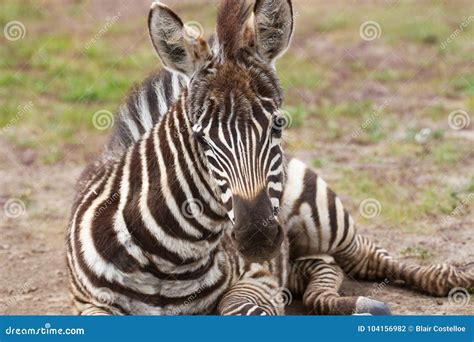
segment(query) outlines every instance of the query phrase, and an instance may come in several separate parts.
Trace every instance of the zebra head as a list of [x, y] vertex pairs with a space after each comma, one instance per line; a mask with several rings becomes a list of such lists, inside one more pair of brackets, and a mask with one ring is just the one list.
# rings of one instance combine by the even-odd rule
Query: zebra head
[[280, 142], [285, 119], [280, 110], [283, 95], [274, 67], [275, 59], [285, 51], [289, 43], [293, 27], [292, 7], [290, 0], [259, 0], [255, 1], [224, 0], [219, 11], [216, 30], [218, 34], [207, 43], [194, 28], [184, 25], [178, 16], [164, 5], [154, 4], [150, 13], [149, 22], [150, 35], [155, 48], [164, 65], [170, 70], [183, 74], [188, 80], [186, 111], [192, 127], [192, 139], [197, 142], [212, 179], [220, 193], [221, 200], [233, 225], [232, 235], [237, 248], [249, 261], [261, 261], [270, 259], [278, 253], [284, 234], [277, 219], [283, 185], [284, 163]]

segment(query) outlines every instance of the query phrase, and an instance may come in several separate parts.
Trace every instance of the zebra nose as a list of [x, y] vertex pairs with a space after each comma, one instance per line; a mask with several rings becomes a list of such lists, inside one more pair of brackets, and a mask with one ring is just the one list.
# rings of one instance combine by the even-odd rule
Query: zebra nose
[[283, 229], [273, 216], [273, 207], [266, 191], [263, 191], [251, 199], [246, 199], [236, 196], [233, 199], [236, 221], [231, 235], [238, 250], [248, 261], [257, 262], [272, 259], [278, 252], [284, 237]]

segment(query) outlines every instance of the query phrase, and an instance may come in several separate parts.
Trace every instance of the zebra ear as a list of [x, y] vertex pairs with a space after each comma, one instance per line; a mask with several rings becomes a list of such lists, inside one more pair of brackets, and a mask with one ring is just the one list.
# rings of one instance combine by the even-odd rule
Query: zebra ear
[[290, 42], [293, 30], [293, 12], [291, 0], [257, 0], [254, 8], [256, 41], [257, 49], [262, 56], [271, 62], [284, 53], [288, 47]]
[[148, 20], [149, 32], [154, 48], [165, 67], [190, 77], [207, 57], [210, 53], [209, 47], [206, 41], [202, 36], [202, 32], [198, 28], [186, 26], [178, 16], [164, 4], [158, 2], [154, 2], [151, 7]]

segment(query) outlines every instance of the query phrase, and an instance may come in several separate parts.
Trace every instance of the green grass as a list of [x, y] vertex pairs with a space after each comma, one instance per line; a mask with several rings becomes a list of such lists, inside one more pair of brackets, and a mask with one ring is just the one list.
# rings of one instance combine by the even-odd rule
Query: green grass
[[[0, 52], [0, 126], [5, 136], [20, 147], [38, 149], [41, 161], [48, 164], [53, 164], [61, 159], [61, 145], [78, 142], [77, 137], [84, 133], [98, 135], [104, 133], [93, 128], [91, 119], [94, 112], [101, 109], [114, 111], [133, 83], [144, 78], [147, 72], [156, 65], [157, 60], [150, 46], [138, 46], [134, 55], [127, 57], [119, 50], [120, 46], [110, 39], [113, 35], [117, 37], [124, 32], [120, 30], [110, 30], [88, 49], [85, 49], [86, 44], [101, 27], [101, 23], [89, 28], [89, 34], [77, 35], [65, 28], [49, 26], [45, 32], [41, 33], [46, 24], [43, 10], [34, 8], [33, 4], [9, 3], [2, 5], [1, 23], [6, 23], [12, 20], [20, 20], [26, 26], [26, 34], [24, 39], [16, 41], [6, 41]], [[19, 116], [19, 107], [30, 101], [33, 103], [33, 109]], [[74, 16], [81, 16], [85, 13], [74, 5], [66, 8]], [[139, 68], [140, 64], [146, 67]]]
[[277, 62], [277, 68], [281, 83], [285, 91], [288, 91], [293, 88], [305, 88], [310, 90], [314, 90], [317, 88], [323, 88], [326, 84], [326, 76], [323, 69], [315, 63], [312, 59], [290, 51]]
[[425, 232], [426, 227], [418, 222], [425, 220], [433, 215], [448, 214], [455, 208], [459, 200], [454, 194], [454, 190], [447, 188], [446, 184], [434, 182], [417, 187], [415, 192], [409, 191], [404, 183], [403, 178], [397, 177], [405, 171], [401, 170], [394, 170], [385, 177], [381, 175], [373, 175], [363, 170], [352, 170], [343, 168], [337, 171], [342, 176], [331, 185], [335, 191], [350, 196], [352, 202], [358, 206], [364, 199], [373, 198], [380, 202], [381, 210], [379, 216], [375, 218], [365, 218], [358, 213], [357, 222], [368, 223], [381, 222], [398, 227], [408, 232]]
[[288, 128], [297, 128], [307, 123], [307, 119], [309, 115], [309, 113], [308, 108], [302, 105], [298, 106], [289, 106], [284, 108], [284, 112], [287, 117]]
[[474, 97], [474, 74], [472, 75], [461, 75], [454, 79], [452, 83], [453, 91], [456, 92], [461, 92], [467, 96]]

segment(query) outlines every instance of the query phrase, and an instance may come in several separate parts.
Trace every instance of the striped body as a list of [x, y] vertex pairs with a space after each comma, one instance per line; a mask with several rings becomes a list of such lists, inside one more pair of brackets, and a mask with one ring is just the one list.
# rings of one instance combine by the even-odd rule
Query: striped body
[[[195, 146], [189, 143], [191, 126], [184, 126], [183, 95], [170, 112], [152, 129], [123, 151], [122, 157], [99, 164], [86, 172], [82, 179], [83, 188], [74, 206], [68, 238], [68, 263], [72, 279], [72, 288], [77, 303], [93, 303], [103, 307], [101, 296], [113, 300], [112, 306], [118, 309], [113, 313], [143, 314], [202, 313], [214, 310], [220, 295], [251, 268], [234, 248], [226, 232], [231, 223], [206, 176]], [[284, 286], [286, 279], [287, 245], [283, 244], [281, 256], [275, 259], [268, 265], [262, 265], [278, 278], [280, 286]], [[198, 215], [187, 215], [185, 205], [197, 201], [202, 207]]]
[[[284, 243], [278, 256], [268, 265], [249, 264], [238, 254], [227, 232], [232, 224], [217, 196], [218, 190], [213, 188], [195, 145], [191, 139], [192, 129], [184, 113], [185, 93], [170, 111], [148, 130], [141, 133], [143, 137], [131, 136], [127, 146], [122, 144], [122, 155], [113, 159], [106, 157], [104, 162], [97, 162], [80, 177], [82, 188], [74, 206], [68, 238], [68, 264], [72, 278], [72, 288], [79, 310], [82, 303], [92, 302], [99, 306], [110, 304], [118, 309], [113, 313], [142, 314], [204, 313], [214, 310], [220, 296], [248, 271], [263, 268], [275, 277], [275, 288], [284, 287], [287, 281], [288, 245]], [[285, 222], [286, 232], [295, 245], [295, 250], [307, 250], [312, 254], [326, 253], [338, 246], [346, 245], [354, 234], [352, 221], [339, 200], [327, 187], [325, 182], [307, 169], [304, 163], [291, 159], [286, 169], [290, 177], [283, 194], [279, 220]], [[321, 241], [309, 251], [308, 246], [302, 247], [300, 243], [311, 240], [295, 238], [302, 219]], [[304, 186], [314, 180], [319, 189], [316, 200], [309, 198]], [[123, 127], [132, 133], [138, 122], [146, 121], [134, 115], [135, 121], [125, 121]], [[198, 215], [189, 215], [186, 206], [198, 203]], [[320, 216], [322, 225], [311, 223], [314, 213]], [[142, 87], [150, 86], [154, 83], [145, 82]], [[137, 112], [146, 117], [150, 112]], [[146, 93], [146, 89], [132, 94]], [[171, 94], [175, 92], [171, 85]]]

